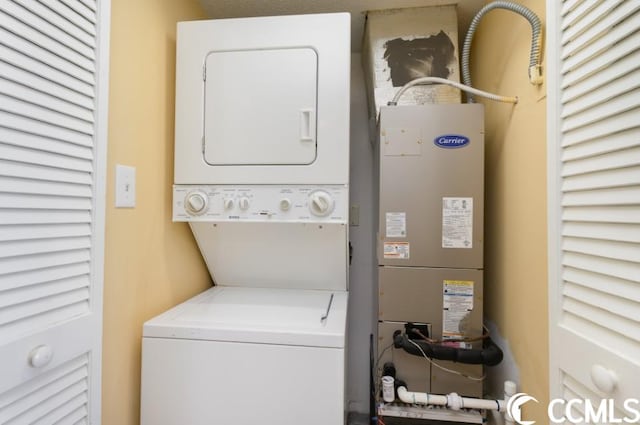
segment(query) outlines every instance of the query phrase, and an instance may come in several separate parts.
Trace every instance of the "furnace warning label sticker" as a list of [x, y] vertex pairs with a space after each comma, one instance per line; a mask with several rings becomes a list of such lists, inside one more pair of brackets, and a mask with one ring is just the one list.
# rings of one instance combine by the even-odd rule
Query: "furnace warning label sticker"
[[406, 237], [406, 212], [386, 212], [386, 237], [389, 238]]
[[[474, 281], [447, 280], [443, 280], [443, 340], [448, 340], [462, 338], [468, 334], [466, 330], [468, 326], [467, 322], [473, 309]], [[464, 349], [467, 344], [462, 343], [457, 345]]]
[[472, 248], [473, 234], [473, 198], [469, 197], [461, 198], [443, 197], [442, 226], [442, 248]]
[[383, 248], [384, 252], [383, 253], [384, 259], [409, 259], [410, 245], [408, 242], [384, 242]]

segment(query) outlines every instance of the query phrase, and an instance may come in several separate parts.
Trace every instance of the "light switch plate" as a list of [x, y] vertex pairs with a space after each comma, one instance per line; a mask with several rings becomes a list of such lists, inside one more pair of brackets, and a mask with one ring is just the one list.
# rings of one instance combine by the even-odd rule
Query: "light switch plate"
[[136, 171], [135, 167], [121, 165], [117, 164], [116, 167], [116, 180], [115, 185], [116, 189], [115, 196], [115, 208], [134, 208], [136, 201]]

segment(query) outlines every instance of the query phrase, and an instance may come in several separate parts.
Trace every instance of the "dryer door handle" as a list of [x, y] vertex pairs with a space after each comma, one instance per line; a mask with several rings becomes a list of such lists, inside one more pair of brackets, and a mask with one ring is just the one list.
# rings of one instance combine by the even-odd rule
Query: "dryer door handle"
[[330, 310], [334, 296], [334, 294], [332, 293], [329, 299], [329, 300], [325, 314], [320, 318], [321, 323], [322, 322], [324, 321], [328, 318]]
[[315, 116], [313, 108], [307, 108], [300, 110], [300, 140], [307, 142], [313, 142], [315, 139]]

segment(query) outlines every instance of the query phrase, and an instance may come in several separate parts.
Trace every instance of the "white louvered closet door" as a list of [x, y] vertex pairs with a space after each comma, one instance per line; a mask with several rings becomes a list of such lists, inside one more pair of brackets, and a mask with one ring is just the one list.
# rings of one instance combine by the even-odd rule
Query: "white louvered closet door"
[[108, 81], [108, 42], [110, 2], [98, 0], [0, 0], [0, 424], [100, 424], [100, 383], [106, 144]]
[[[550, 364], [551, 398], [602, 400], [613, 398], [621, 410], [625, 398], [640, 398], [640, 1], [607, 0], [603, 1], [549, 0], [547, 4], [548, 22], [548, 133], [549, 175]], [[605, 379], [598, 383], [592, 376], [597, 370]], [[623, 417], [625, 412], [619, 410], [616, 417]]]

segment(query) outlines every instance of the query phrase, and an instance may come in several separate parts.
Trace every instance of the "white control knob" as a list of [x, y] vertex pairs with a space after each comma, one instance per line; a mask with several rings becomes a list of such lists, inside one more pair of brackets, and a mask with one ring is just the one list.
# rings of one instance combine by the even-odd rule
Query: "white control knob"
[[233, 208], [234, 204], [234, 200], [231, 198], [225, 198], [223, 204], [224, 204], [224, 208], [225, 210], [229, 210]]
[[280, 209], [283, 211], [287, 211], [291, 208], [292, 204], [290, 199], [286, 198], [284, 198], [280, 200]]
[[207, 210], [208, 198], [206, 194], [200, 191], [195, 191], [197, 192], [192, 192], [187, 195], [185, 201], [185, 208], [187, 212], [193, 215], [199, 215], [203, 213]]
[[249, 208], [250, 202], [248, 198], [247, 197], [243, 197], [239, 199], [239, 206], [241, 210], [246, 210]]
[[328, 215], [333, 211], [334, 205], [334, 201], [330, 194], [324, 191], [319, 190], [312, 193], [309, 198], [309, 208], [312, 213], [317, 216], [324, 216]]

